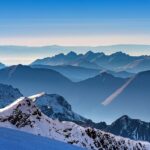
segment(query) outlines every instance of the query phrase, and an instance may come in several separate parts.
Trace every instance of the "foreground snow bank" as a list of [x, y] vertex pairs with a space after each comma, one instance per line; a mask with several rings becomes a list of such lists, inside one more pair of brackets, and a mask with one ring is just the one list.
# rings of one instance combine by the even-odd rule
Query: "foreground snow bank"
[[61, 142], [54, 140], [50, 140], [50, 139], [39, 136], [35, 136], [35, 135], [10, 129], [6, 128], [0, 128], [0, 150], [82, 150], [81, 148], [71, 145]]

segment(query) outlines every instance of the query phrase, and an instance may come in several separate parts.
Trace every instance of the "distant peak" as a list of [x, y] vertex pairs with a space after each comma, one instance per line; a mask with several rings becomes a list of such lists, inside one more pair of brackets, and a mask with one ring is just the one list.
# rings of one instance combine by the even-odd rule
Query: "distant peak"
[[117, 52], [112, 54], [111, 56], [115, 56], [113, 55], [118, 56], [120, 56], [125, 55], [123, 56], [128, 56], [128, 54], [121, 52], [123, 51], [119, 51]]
[[54, 56], [55, 57], [60, 57], [65, 56], [63, 55], [65, 54], [61, 53]]
[[76, 56], [78, 55], [74, 52], [72, 51], [68, 53], [67, 56], [72, 57]]
[[15, 67], [17, 69], [30, 69], [32, 67], [25, 65], [20, 64]]
[[127, 115], [124, 115], [117, 120], [127, 120], [131, 118]]
[[19, 64], [18, 63], [17, 67], [25, 67], [25, 65]]
[[95, 54], [94, 53], [94, 51], [93, 53], [90, 49], [85, 55]]
[[106, 71], [104, 71], [100, 73], [100, 76], [111, 76], [111, 77], [113, 76]]
[[89, 51], [84, 55], [106, 55], [102, 52], [94, 52], [90, 50], [91, 51]]
[[14, 65], [6, 68], [6, 69], [13, 70], [14, 73], [15, 70], [27, 68], [32, 68], [29, 66], [25, 66], [27, 65], [18, 64], [20, 65]]

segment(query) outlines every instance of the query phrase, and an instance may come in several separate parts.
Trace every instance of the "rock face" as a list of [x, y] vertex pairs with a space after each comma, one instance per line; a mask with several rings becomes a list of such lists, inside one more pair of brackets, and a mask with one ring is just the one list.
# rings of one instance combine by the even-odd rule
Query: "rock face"
[[112, 125], [105, 126], [105, 130], [103, 127], [103, 131], [104, 129], [105, 131], [113, 133], [113, 134], [121, 136], [130, 138], [131, 139], [137, 140], [150, 141], [150, 123], [145, 122], [137, 119], [132, 119], [129, 117], [125, 115], [126, 116], [123, 116], [118, 119], [111, 124]]
[[13, 102], [13, 101], [22, 96], [23, 96], [17, 88], [13, 88], [12, 86], [3, 84], [0, 84], [0, 108], [2, 108]]
[[28, 98], [26, 97], [22, 97], [3, 109], [0, 109], [0, 127], [5, 127], [22, 131], [30, 133], [37, 135], [39, 135], [64, 142], [82, 147], [91, 150], [101, 150], [99, 149], [112, 150], [123, 149], [128, 150], [126, 149], [133, 150], [149, 150], [150, 148], [150, 144], [145, 142], [135, 141], [120, 137], [95, 129], [82, 127], [74, 123], [70, 122], [59, 122], [61, 121], [51, 119], [42, 113], [36, 106], [33, 101], [32, 97]]
[[61, 96], [56, 94], [46, 94], [45, 93], [38, 95], [30, 97], [34, 100], [34, 101], [36, 105], [44, 114], [53, 119], [57, 119], [61, 121], [70, 121], [78, 124], [84, 127], [90, 127], [95, 128], [112, 133], [113, 134], [128, 138], [135, 140], [150, 141], [150, 123], [145, 122], [137, 119], [133, 119], [127, 116], [126, 115], [121, 117], [115, 121], [110, 125], [108, 125], [104, 122], [96, 123], [89, 119], [83, 117], [74, 112], [73, 111], [70, 104]]

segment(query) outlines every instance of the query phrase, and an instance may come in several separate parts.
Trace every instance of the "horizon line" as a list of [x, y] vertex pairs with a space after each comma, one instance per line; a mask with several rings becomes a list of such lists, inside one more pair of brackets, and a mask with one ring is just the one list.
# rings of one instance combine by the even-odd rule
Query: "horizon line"
[[96, 45], [63, 45], [59, 44], [61, 45], [57, 44], [52, 44], [38, 45], [29, 45], [25, 44], [27, 45], [21, 44], [0, 44], [0, 47], [6, 46], [5, 47], [13, 46], [11, 47], [32, 47], [30, 48], [35, 47], [40, 47], [38, 48], [43, 47], [49, 47], [53, 46], [64, 47], [94, 47], [92, 48], [100, 47], [115, 46], [150, 46], [150, 42], [149, 44], [139, 43], [141, 44], [128, 43], [124, 44], [123, 42], [122, 44], [120, 43], [116, 44], [106, 44], [102, 45], [104, 44]]

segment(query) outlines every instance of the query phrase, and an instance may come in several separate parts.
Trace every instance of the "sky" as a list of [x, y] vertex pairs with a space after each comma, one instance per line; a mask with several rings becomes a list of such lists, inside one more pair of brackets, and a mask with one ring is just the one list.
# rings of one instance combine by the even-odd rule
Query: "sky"
[[0, 45], [24, 45], [33, 46], [53, 45], [55, 44], [60, 45], [64, 45], [73, 46], [80, 45], [96, 46], [100, 45], [121, 44], [150, 44], [150, 0], [0, 0]]

